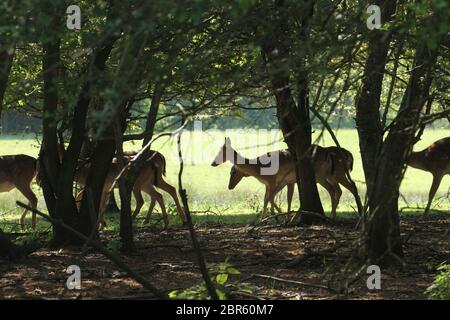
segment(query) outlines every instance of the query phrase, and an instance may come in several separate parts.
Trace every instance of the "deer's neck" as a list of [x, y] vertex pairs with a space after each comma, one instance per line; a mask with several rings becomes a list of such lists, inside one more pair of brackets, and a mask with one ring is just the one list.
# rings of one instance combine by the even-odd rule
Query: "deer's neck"
[[422, 151], [416, 152], [412, 152], [407, 162], [409, 166], [419, 169], [427, 171], [427, 169], [425, 159], [425, 150]]
[[237, 152], [238, 151], [233, 150], [233, 161], [231, 161], [237, 168], [240, 171], [249, 176], [259, 176], [260, 174], [260, 165], [257, 160], [258, 159], [249, 159], [244, 157]]

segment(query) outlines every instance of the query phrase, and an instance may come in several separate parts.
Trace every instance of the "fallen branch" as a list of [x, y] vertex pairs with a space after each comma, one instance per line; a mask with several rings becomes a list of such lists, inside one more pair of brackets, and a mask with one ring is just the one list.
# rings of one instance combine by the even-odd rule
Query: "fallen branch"
[[299, 211], [294, 217], [287, 225], [294, 226], [299, 224], [296, 223], [297, 219], [299, 221], [303, 220], [301, 218], [301, 216], [311, 216], [320, 220], [322, 220], [327, 223], [333, 224], [334, 226], [335, 222], [336, 221], [326, 216], [325, 215], [310, 211]]
[[274, 215], [269, 215], [269, 216], [262, 219], [261, 219], [260, 223], [263, 223], [271, 219], [275, 219], [278, 223], [278, 217], [283, 216], [288, 216], [289, 218], [289, 213], [288, 213], [280, 212], [282, 213], [272, 214]]
[[36, 214], [40, 216], [51, 223], [59, 226], [65, 229], [74, 235], [85, 241], [99, 251], [120, 268], [126, 272], [130, 277], [134, 279], [153, 294], [160, 299], [168, 299], [167, 295], [159, 290], [143, 277], [139, 274], [134, 271], [127, 265], [118, 257], [114, 254], [104, 248], [102, 244], [94, 240], [90, 239], [83, 234], [72, 228], [59, 220], [57, 220], [17, 200], [16, 204], [25, 209], [27, 209]]
[[335, 293], [337, 293], [337, 291], [327, 286], [309, 283], [298, 281], [290, 280], [262, 274], [253, 274], [253, 275], [248, 278], [248, 279], [255, 278], [260, 278], [272, 280], [280, 282], [292, 284], [302, 286], [320, 289], [326, 290]]

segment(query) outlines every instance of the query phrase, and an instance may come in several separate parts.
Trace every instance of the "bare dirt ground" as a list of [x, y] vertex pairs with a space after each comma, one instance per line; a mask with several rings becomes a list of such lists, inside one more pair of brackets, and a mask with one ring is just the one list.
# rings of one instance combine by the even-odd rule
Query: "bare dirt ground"
[[[381, 290], [368, 290], [366, 285], [367, 271], [362, 268], [361, 277], [353, 279], [362, 263], [354, 259], [349, 263], [358, 234], [355, 230], [355, 222], [340, 222], [335, 225], [326, 225], [310, 227], [284, 227], [269, 225], [256, 227], [237, 225], [195, 225], [209, 266], [221, 263], [226, 259], [242, 273], [233, 280], [248, 283], [255, 289], [250, 297], [238, 296], [233, 298], [297, 299], [425, 299], [423, 292], [432, 282], [439, 264], [450, 259], [450, 214], [435, 214], [423, 222], [411, 217], [403, 217], [401, 223], [405, 246], [404, 269], [382, 269]], [[24, 298], [29, 299], [55, 298], [60, 299], [111, 299], [153, 298], [148, 292], [101, 254], [91, 251], [85, 254], [75, 250], [42, 248], [22, 260], [13, 262], [0, 260], [0, 297], [10, 299]], [[184, 289], [199, 283], [200, 277], [188, 231], [180, 227], [163, 231], [149, 227], [139, 229], [136, 234], [136, 244], [137, 250], [135, 254], [121, 257], [126, 263], [158, 287], [167, 291]], [[81, 267], [82, 290], [68, 290], [65, 285], [67, 277], [65, 270], [72, 263]], [[338, 294], [336, 290], [346, 279], [352, 282], [347, 293]], [[109, 239], [113, 234], [103, 234], [103, 238]], [[322, 285], [331, 289], [318, 288], [314, 285]], [[264, 278], [256, 275], [264, 275], [277, 278]], [[305, 283], [286, 282], [281, 279]]]

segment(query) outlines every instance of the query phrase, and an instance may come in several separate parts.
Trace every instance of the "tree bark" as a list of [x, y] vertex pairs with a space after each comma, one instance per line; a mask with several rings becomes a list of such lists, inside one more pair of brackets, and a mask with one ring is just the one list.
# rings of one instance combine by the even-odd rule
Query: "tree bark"
[[1, 127], [1, 123], [4, 97], [7, 87], [10, 71], [11, 71], [12, 63], [14, 56], [14, 52], [11, 53], [5, 50], [7, 49], [5, 48], [0, 47], [0, 125]]
[[429, 92], [433, 77], [433, 71], [437, 58], [438, 49], [428, 48], [426, 44], [420, 43], [417, 48], [411, 75], [398, 114], [391, 127], [382, 148], [378, 161], [384, 165], [378, 167], [372, 195], [369, 200], [369, 214], [367, 246], [368, 257], [371, 261], [383, 264], [395, 264], [403, 254], [400, 233], [398, 206], [399, 189], [405, 168], [407, 159], [412, 150], [415, 134], [419, 126], [420, 114], [423, 107], [429, 96]]
[[[43, 191], [44, 197], [50, 216], [56, 219], [59, 217], [56, 211], [56, 203], [58, 186], [57, 184], [60, 173], [60, 161], [58, 153], [58, 139], [57, 135], [58, 111], [58, 73], [60, 61], [60, 42], [59, 39], [52, 42], [43, 44], [44, 53], [43, 58], [44, 97], [43, 112], [43, 137], [39, 159], [39, 178]], [[65, 233], [59, 226], [53, 225], [53, 240], [57, 243], [65, 241]], [[74, 221], [75, 215], [69, 220]]]
[[[40, 156], [40, 172], [39, 176], [42, 183], [44, 197], [51, 217], [59, 220], [72, 227], [78, 228], [78, 211], [72, 191], [74, 177], [82, 144], [85, 134], [85, 124], [87, 112], [91, 97], [90, 87], [93, 79], [88, 79], [82, 88], [76, 107], [75, 107], [71, 140], [67, 152], [63, 153], [62, 160], [59, 154], [57, 124], [59, 120], [58, 115], [58, 82], [60, 66], [60, 46], [59, 39], [54, 39], [44, 43], [43, 73], [44, 77], [44, 104], [43, 127], [43, 141]], [[77, 244], [79, 239], [66, 232], [57, 225], [53, 225], [53, 243], [58, 246], [66, 244]], [[109, 54], [108, 50], [102, 48], [94, 54], [92, 66], [102, 70]], [[60, 23], [58, 16], [53, 13], [59, 9], [55, 6], [49, 5], [46, 9], [55, 16], [53, 24], [57, 30]]]
[[[318, 192], [312, 159], [311, 136], [311, 124], [309, 116], [308, 81], [308, 76], [304, 59], [299, 63], [297, 73], [297, 81], [299, 94], [297, 104], [294, 99], [290, 87], [290, 67], [288, 63], [291, 58], [288, 20], [289, 20], [288, 8], [279, 0], [273, 11], [272, 30], [265, 37], [262, 47], [265, 62], [276, 100], [277, 108], [277, 116], [286, 142], [296, 162], [296, 172], [301, 204], [301, 210], [315, 212], [320, 214], [324, 213]], [[302, 219], [302, 223], [311, 224], [315, 222], [312, 216]], [[309, 15], [302, 19], [309, 19], [312, 14], [312, 8], [306, 6]], [[305, 41], [307, 30], [301, 30]], [[307, 24], [304, 20], [303, 27], [307, 29]]]
[[[381, 127], [380, 110], [380, 101], [384, 74], [391, 37], [391, 35], [382, 30], [372, 30], [369, 35], [368, 54], [365, 66], [362, 87], [356, 99], [356, 124], [358, 132], [360, 149], [363, 165], [367, 189], [367, 195], [371, 193], [373, 189], [377, 163], [377, 158], [383, 142], [383, 128]], [[396, 10], [396, 0], [379, 0], [374, 3], [380, 6], [382, 13], [382, 23], [387, 22], [391, 20]]]
[[[59, 120], [58, 115], [58, 105], [59, 101], [58, 90], [58, 86], [60, 75], [60, 39], [53, 36], [53, 38], [46, 40], [43, 44], [44, 55], [43, 56], [44, 104], [43, 111], [43, 140], [40, 152], [39, 163], [39, 179], [42, 184], [43, 192], [47, 207], [51, 216], [57, 219], [62, 219], [68, 225], [75, 226], [77, 212], [74, 199], [71, 192], [73, 178], [69, 184], [71, 199], [62, 198], [60, 191], [63, 190], [61, 180], [67, 173], [60, 165], [60, 158], [58, 152], [58, 144], [57, 125]], [[48, 2], [42, 2], [42, 9], [52, 18], [51, 25], [55, 30], [59, 30], [61, 23], [60, 16], [54, 13], [61, 11], [61, 2], [54, 4]], [[74, 242], [74, 238], [68, 234], [58, 226], [53, 225], [53, 243], [57, 245]], [[57, 208], [59, 203], [63, 203], [64, 207], [61, 209]]]

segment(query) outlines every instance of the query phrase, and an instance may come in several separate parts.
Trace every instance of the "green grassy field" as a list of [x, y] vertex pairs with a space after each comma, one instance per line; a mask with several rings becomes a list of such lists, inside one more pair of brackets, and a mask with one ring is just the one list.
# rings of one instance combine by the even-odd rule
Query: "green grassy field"
[[[204, 220], [213, 221], [224, 221], [228, 217], [236, 217], [231, 220], [242, 221], [251, 220], [255, 213], [261, 210], [264, 191], [264, 186], [253, 178], [245, 178], [232, 192], [227, 189], [230, 167], [229, 163], [212, 168], [210, 164], [223, 143], [225, 136], [229, 136], [235, 149], [247, 157], [254, 157], [268, 151], [286, 147], [279, 131], [255, 131], [231, 130], [229, 131], [184, 131], [182, 138], [182, 146], [185, 165], [183, 183], [188, 193], [191, 210]], [[423, 207], [426, 203], [431, 180], [431, 174], [410, 167], [401, 186], [401, 197], [400, 206], [416, 208]], [[365, 191], [364, 178], [358, 144], [357, 130], [344, 129], [337, 131], [337, 136], [342, 146], [354, 153], [355, 163], [352, 177], [357, 183], [359, 191], [363, 197]], [[34, 136], [30, 135], [18, 136], [0, 136], [0, 155], [21, 153], [36, 156], [39, 149], [39, 140]], [[156, 141], [152, 148], [161, 151], [167, 158], [167, 181], [176, 186], [179, 165], [176, 140], [165, 137]], [[0, 193], [0, 224], [5, 228], [10, 224], [14, 227], [20, 215], [20, 209], [15, 206], [15, 200], [24, 198], [15, 190], [8, 193]], [[442, 182], [432, 208], [446, 211], [450, 210], [450, 203], [448, 196], [450, 189], [450, 177], [446, 176]], [[430, 129], [425, 131], [421, 141], [414, 146], [416, 151], [426, 147], [436, 140], [450, 135], [450, 130], [434, 130]], [[345, 189], [337, 212], [342, 217], [354, 211], [354, 201], [352, 195]], [[319, 131], [314, 134], [317, 143], [324, 146], [334, 145], [329, 135], [325, 134], [318, 140]], [[330, 210], [329, 196], [321, 186], [320, 192], [326, 211]], [[39, 209], [46, 211], [40, 188], [34, 186], [39, 198]], [[279, 195], [278, 200], [285, 209], [285, 191]], [[126, 150], [139, 149], [139, 144], [127, 143]], [[298, 196], [294, 195], [293, 209], [299, 207]], [[172, 201], [163, 192], [171, 211], [173, 211]], [[143, 213], [148, 206], [148, 201], [142, 211]]]

